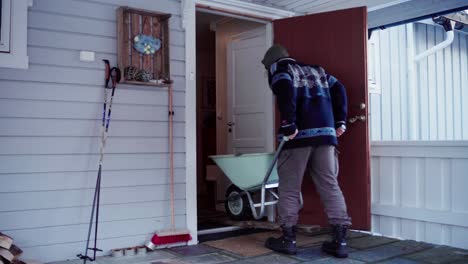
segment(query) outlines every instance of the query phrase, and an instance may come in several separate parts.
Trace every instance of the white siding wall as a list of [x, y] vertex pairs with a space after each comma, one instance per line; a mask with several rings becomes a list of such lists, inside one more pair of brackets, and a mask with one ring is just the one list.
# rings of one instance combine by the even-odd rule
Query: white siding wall
[[[371, 93], [370, 98], [370, 110], [371, 140], [375, 141], [386, 140], [410, 140], [410, 133], [408, 124], [413, 105], [408, 97], [408, 89], [415, 89], [414, 109], [416, 110], [416, 140], [468, 140], [468, 97], [468, 34], [456, 33], [453, 44], [449, 47], [436, 53], [421, 61], [415, 69], [416, 87], [409, 87], [407, 75], [408, 68], [407, 55], [407, 29], [404, 25], [380, 31], [373, 32], [372, 40], [376, 40], [376, 52], [377, 61], [373, 70], [377, 71], [377, 85], [381, 90], [381, 94]], [[417, 54], [444, 40], [445, 34], [441, 28], [419, 23], [415, 23], [415, 49]]]
[[[175, 111], [176, 219], [178, 227], [185, 226], [185, 160], [184, 117], [185, 91], [184, 32], [181, 27], [180, 2], [171, 0], [157, 1], [96, 0], [92, 1], [62, 0], [38, 0], [29, 12], [28, 33], [28, 51], [30, 66], [28, 70], [0, 69], [0, 231], [12, 236], [17, 244], [25, 251], [25, 257], [48, 261], [73, 258], [84, 249], [96, 175], [99, 141], [99, 119], [102, 113], [104, 66], [102, 59], [109, 59], [112, 65], [116, 65], [116, 9], [120, 5], [127, 5], [174, 14], [170, 20], [171, 72], [175, 82]], [[143, 244], [155, 230], [162, 229], [169, 226], [168, 150], [167, 105], [167, 93], [166, 89], [119, 85], [116, 91], [104, 164], [101, 199], [99, 245], [107, 254], [110, 249]], [[79, 50], [96, 51], [96, 61], [91, 63], [79, 62]]]
[[[371, 76], [376, 80], [377, 88], [381, 90], [381, 94], [374, 93], [370, 95], [372, 209], [372, 231], [388, 236], [417, 240], [460, 247], [468, 249], [468, 210], [466, 203], [468, 196], [465, 188], [468, 184], [468, 143], [468, 78], [468, 55], [467, 50], [468, 36], [458, 32], [451, 46], [421, 61], [415, 69], [416, 87], [408, 87], [408, 64], [408, 26], [399, 26], [382, 31], [374, 32], [371, 42], [376, 53], [371, 63]], [[442, 41], [445, 37], [442, 28], [416, 23], [414, 29], [415, 51], [416, 55]], [[410, 126], [412, 109], [416, 109], [415, 120], [416, 136], [414, 141], [409, 141], [411, 133]], [[408, 98], [408, 89], [415, 89], [415, 98]]]
[[371, 149], [372, 159], [371, 163], [372, 231], [388, 236], [409, 239], [464, 248], [468, 248], [468, 193], [465, 189], [468, 185], [468, 143], [458, 141], [446, 142], [437, 142], [419, 141], [421, 142], [380, 143], [374, 142]]

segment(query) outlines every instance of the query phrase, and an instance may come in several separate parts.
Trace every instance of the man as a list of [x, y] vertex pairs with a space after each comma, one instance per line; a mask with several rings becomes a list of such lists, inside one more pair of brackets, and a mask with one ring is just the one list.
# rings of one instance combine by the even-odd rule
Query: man
[[347, 257], [346, 238], [346, 231], [351, 224], [351, 220], [347, 213], [345, 201], [337, 180], [338, 171], [337, 140], [346, 130], [347, 100], [345, 88], [335, 77], [326, 73], [324, 69], [318, 66], [302, 64], [289, 57], [287, 50], [282, 46], [274, 45], [266, 53], [262, 61], [268, 73], [270, 87], [276, 96], [281, 118], [280, 134], [291, 139], [286, 144], [278, 159], [279, 191], [278, 216], [284, 234], [279, 238], [270, 238], [265, 242], [266, 247], [278, 252], [289, 254], [296, 254], [296, 225], [298, 221], [298, 213], [300, 209], [300, 193], [303, 176], [306, 171], [311, 175], [325, 209], [328, 219], [333, 231], [333, 241], [322, 244], [322, 250], [327, 253], [342, 258]]

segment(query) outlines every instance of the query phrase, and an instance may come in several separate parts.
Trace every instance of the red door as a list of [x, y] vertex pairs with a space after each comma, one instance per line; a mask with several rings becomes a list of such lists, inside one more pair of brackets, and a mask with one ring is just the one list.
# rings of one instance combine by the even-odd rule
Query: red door
[[[348, 122], [356, 116], [365, 118], [359, 118], [356, 122], [347, 124], [348, 130], [339, 140], [340, 162], [339, 182], [344, 194], [353, 224], [352, 229], [370, 230], [370, 191], [369, 140], [367, 110], [367, 68], [366, 64], [367, 26], [367, 14], [366, 7], [350, 9], [283, 19], [274, 21], [274, 42], [285, 46], [292, 57], [301, 62], [320, 65], [328, 72], [336, 77], [345, 85], [348, 96]], [[319, 198], [311, 179], [305, 176], [302, 188], [305, 204], [300, 216], [300, 223], [327, 225], [326, 218]]]

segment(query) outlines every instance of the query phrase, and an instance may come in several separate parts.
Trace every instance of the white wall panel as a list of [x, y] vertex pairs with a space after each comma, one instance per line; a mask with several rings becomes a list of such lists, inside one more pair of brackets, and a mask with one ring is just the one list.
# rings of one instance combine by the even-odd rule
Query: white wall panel
[[[170, 68], [174, 82], [175, 128], [176, 227], [186, 227], [185, 174], [185, 32], [181, 27], [180, 1], [156, 1], [101, 0], [89, 1], [67, 0], [36, 0], [28, 13], [28, 53], [30, 64], [29, 70], [0, 69], [0, 201], [0, 230], [12, 236], [23, 250], [25, 258], [37, 259], [43, 262], [76, 258], [76, 254], [81, 253], [84, 247], [98, 165], [103, 93], [104, 65], [101, 59], [109, 59], [112, 65], [116, 65], [116, 7], [134, 4], [138, 7], [172, 14], [170, 21]], [[154, 231], [168, 227], [170, 223], [169, 183], [167, 89], [125, 85], [117, 85], [106, 151], [102, 182], [99, 245], [107, 255], [110, 249], [144, 244]], [[78, 53], [83, 50], [96, 52], [95, 62], [80, 62]]]
[[[468, 35], [456, 31], [455, 38], [452, 45], [420, 61], [416, 66], [415, 71], [412, 77], [416, 79], [416, 87], [409, 87], [407, 54], [408, 44], [406, 25], [402, 25], [384, 30], [373, 32], [372, 37], [378, 51], [380, 62], [376, 67], [380, 74], [377, 84], [381, 90], [380, 94], [370, 93], [370, 127], [371, 140], [375, 141], [384, 140], [410, 140], [409, 122], [415, 122], [417, 128], [415, 140], [468, 140], [468, 114], [463, 114], [468, 112], [468, 60], [467, 45]], [[415, 53], [417, 54], [428, 49], [445, 39], [445, 34], [442, 28], [420, 23], [415, 23]], [[415, 89], [415, 107], [409, 99], [409, 89]], [[411, 120], [409, 112], [416, 108], [416, 120]]]
[[468, 193], [466, 189], [468, 182], [468, 143], [460, 141], [456, 142], [451, 141], [439, 142], [422, 141], [418, 142], [375, 142], [371, 145], [372, 213], [372, 231], [388, 236], [409, 239], [464, 248], [468, 248], [468, 240], [466, 236], [468, 232]]

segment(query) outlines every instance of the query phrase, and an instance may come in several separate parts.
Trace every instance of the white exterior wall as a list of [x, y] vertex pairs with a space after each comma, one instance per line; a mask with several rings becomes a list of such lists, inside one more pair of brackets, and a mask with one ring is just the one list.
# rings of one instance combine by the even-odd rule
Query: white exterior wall
[[[370, 43], [374, 43], [375, 57], [369, 56], [370, 76], [376, 80], [377, 89], [381, 89], [381, 94], [373, 93], [370, 96], [371, 170], [372, 196], [372, 228], [374, 232], [389, 236], [449, 245], [457, 247], [468, 248], [468, 194], [465, 189], [468, 184], [468, 110], [468, 55], [467, 51], [468, 35], [456, 32], [454, 41], [451, 46], [421, 61], [416, 68], [414, 76], [416, 79], [415, 98], [409, 98], [407, 73], [408, 69], [408, 25], [375, 32]], [[442, 41], [445, 37], [442, 28], [416, 23], [414, 29], [415, 51], [416, 55]], [[414, 141], [408, 141], [411, 137], [410, 122], [414, 122], [416, 129]], [[414, 121], [411, 120], [411, 112], [416, 110]]]
[[[408, 67], [407, 53], [409, 39], [407, 39], [407, 26], [403, 25], [372, 33], [371, 43], [375, 42], [375, 53], [373, 57], [369, 53], [369, 60], [373, 60], [370, 65], [370, 71], [375, 73], [377, 89], [381, 89], [381, 94], [371, 93], [370, 98], [370, 129], [372, 141], [403, 140], [410, 140], [409, 121], [410, 111], [416, 110], [415, 122], [416, 126], [416, 140], [468, 140], [468, 96], [468, 35], [457, 31], [452, 45], [420, 61], [415, 69], [416, 87], [409, 87], [407, 75]], [[442, 28], [416, 22], [414, 31], [415, 39], [415, 52], [417, 55], [445, 39], [445, 34]], [[408, 89], [415, 89], [414, 105], [408, 98]]]
[[371, 169], [372, 231], [388, 236], [409, 239], [464, 248], [468, 248], [468, 193], [465, 189], [468, 185], [468, 143], [457, 141], [430, 142], [426, 141], [412, 142], [373, 142], [371, 149]]
[[[175, 84], [175, 111], [176, 221], [178, 227], [185, 227], [186, 222], [185, 179], [185, 47], [185, 34], [181, 26], [180, 1], [167, 0], [161, 1], [100, 0], [88, 1], [66, 0], [37, 0], [28, 13], [28, 53], [30, 61], [29, 70], [0, 69], [0, 230], [14, 238], [16, 244], [23, 249], [25, 257], [37, 259], [43, 262], [76, 258], [76, 254], [83, 253], [97, 172], [100, 120], [102, 113], [104, 66], [102, 59], [109, 59], [112, 65], [116, 65], [116, 9], [122, 4], [172, 14], [170, 21], [170, 45], [171, 71]], [[168, 158], [167, 89], [119, 85], [116, 91], [105, 158], [103, 166], [99, 239], [98, 245], [107, 254], [110, 249], [144, 244], [154, 231], [170, 226], [170, 218], [168, 176]], [[96, 51], [96, 61], [89, 63], [79, 61], [80, 50]]]

